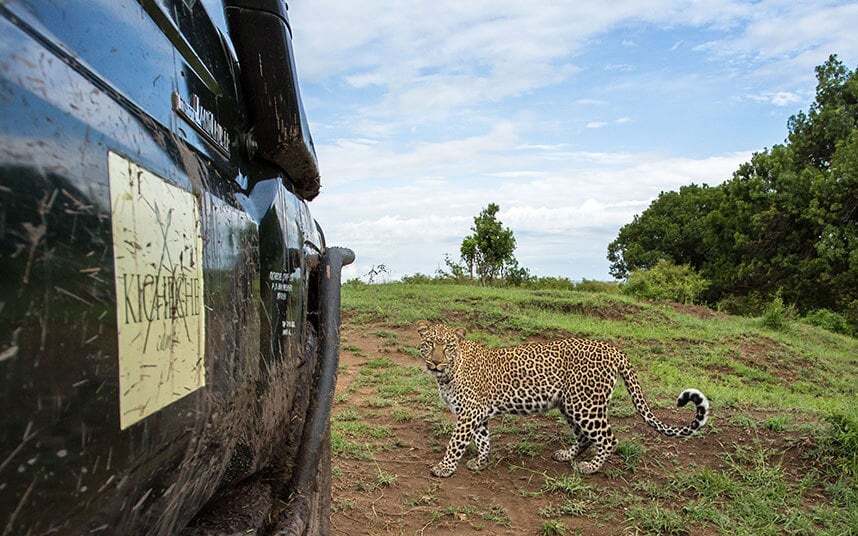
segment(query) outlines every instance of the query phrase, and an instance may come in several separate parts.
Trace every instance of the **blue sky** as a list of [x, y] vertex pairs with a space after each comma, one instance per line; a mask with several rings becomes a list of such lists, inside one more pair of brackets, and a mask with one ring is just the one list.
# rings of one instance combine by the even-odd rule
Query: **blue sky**
[[322, 173], [323, 191], [310, 208], [325, 230], [329, 244], [349, 245], [359, 256], [345, 277], [359, 276], [375, 265], [386, 264], [393, 278], [416, 272], [434, 273], [446, 252], [457, 257], [458, 246], [479, 210], [492, 201], [501, 205], [500, 219], [516, 232], [519, 261], [537, 275], [609, 279], [606, 247], [620, 228], [660, 193], [692, 182], [718, 184], [754, 151], [784, 141], [787, 117], [810, 104], [815, 89], [813, 67], [835, 52], [853, 68], [858, 58], [858, 3], [831, 2], [650, 0], [641, 2], [457, 1], [342, 2], [338, 0], [290, 1], [296, 61]]

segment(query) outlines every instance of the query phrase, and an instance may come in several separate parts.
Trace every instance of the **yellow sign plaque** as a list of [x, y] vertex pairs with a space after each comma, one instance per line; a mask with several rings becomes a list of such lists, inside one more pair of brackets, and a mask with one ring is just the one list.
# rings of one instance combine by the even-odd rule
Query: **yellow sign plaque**
[[205, 312], [203, 296], [202, 241], [200, 215], [197, 200], [192, 194], [175, 186], [119, 155], [109, 152], [108, 158], [115, 278], [118, 343], [120, 428], [124, 429], [205, 385], [204, 351], [205, 347]]

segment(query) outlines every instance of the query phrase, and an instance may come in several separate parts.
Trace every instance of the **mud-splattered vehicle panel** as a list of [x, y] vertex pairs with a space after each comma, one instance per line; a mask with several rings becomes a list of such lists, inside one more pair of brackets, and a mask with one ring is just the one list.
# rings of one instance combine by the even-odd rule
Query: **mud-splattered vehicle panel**
[[[13, 0], [0, 3], [0, 400], [0, 524], [5, 534], [175, 534], [220, 490], [276, 463], [285, 468], [298, 452], [315, 369], [318, 316], [316, 266], [326, 247], [306, 201], [318, 192], [317, 171], [308, 186], [252, 138], [259, 111], [248, 107], [239, 56], [249, 54], [233, 38], [242, 23], [229, 20], [255, 15], [253, 9], [211, 0], [71, 0], [60, 2]], [[316, 163], [307, 132], [296, 165], [303, 169]], [[265, 12], [266, 20], [289, 31], [284, 13]], [[296, 121], [307, 128], [297, 93]]]

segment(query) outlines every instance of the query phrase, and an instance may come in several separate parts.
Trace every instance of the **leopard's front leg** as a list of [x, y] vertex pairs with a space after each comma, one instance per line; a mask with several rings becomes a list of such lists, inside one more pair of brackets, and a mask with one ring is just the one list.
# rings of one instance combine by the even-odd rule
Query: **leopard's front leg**
[[482, 420], [478, 413], [465, 411], [458, 415], [455, 429], [447, 447], [445, 455], [441, 461], [430, 470], [433, 476], [440, 477], [449, 477], [455, 472], [459, 461], [474, 436], [475, 429]]
[[466, 466], [473, 471], [478, 471], [486, 467], [488, 464], [490, 452], [490, 436], [487, 424], [488, 419], [483, 419], [477, 426], [474, 431], [474, 440], [478, 453], [477, 457], [472, 459], [467, 462]]

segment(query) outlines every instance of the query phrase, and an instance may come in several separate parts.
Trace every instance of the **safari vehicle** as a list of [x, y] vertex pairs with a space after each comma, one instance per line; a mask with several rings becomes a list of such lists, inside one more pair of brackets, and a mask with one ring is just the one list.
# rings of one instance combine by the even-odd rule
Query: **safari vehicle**
[[155, 535], [245, 533], [326, 534], [330, 500], [328, 423], [338, 352], [340, 268], [354, 259], [350, 250], [328, 247], [307, 206], [321, 188], [317, 163], [298, 88], [286, 5], [280, 0], [5, 0], [0, 3], [0, 455], [0, 532], [5, 536], [56, 534]]

